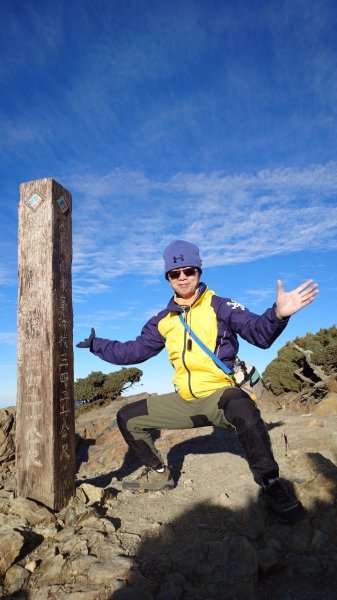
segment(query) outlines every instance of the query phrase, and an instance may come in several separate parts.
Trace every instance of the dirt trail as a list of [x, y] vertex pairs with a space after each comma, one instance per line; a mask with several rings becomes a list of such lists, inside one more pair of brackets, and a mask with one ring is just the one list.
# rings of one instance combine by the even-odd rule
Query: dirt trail
[[[204, 567], [206, 581], [213, 577], [209, 563], [203, 564], [201, 548], [232, 543], [242, 565], [252, 560], [246, 547], [238, 547], [244, 538], [259, 558], [259, 577], [255, 589], [258, 598], [273, 598], [285, 600], [335, 598], [333, 588], [337, 562], [337, 552], [329, 553], [328, 548], [336, 547], [336, 535], [330, 530], [337, 525], [336, 501], [337, 491], [337, 416], [290, 415], [280, 411], [262, 409], [272, 440], [275, 456], [280, 465], [282, 477], [289, 481], [307, 510], [307, 518], [292, 527], [283, 524], [267, 509], [251, 474], [235, 432], [208, 427], [196, 430], [173, 432], [163, 432], [157, 444], [171, 466], [176, 483], [175, 489], [165, 492], [135, 493], [122, 490], [120, 478], [137, 470], [131, 458], [121, 460], [126, 448], [116, 434], [114, 420], [110, 421], [110, 433], [98, 437], [96, 449], [103, 446], [102, 439], [109, 445], [113, 439], [115, 447], [118, 443], [122, 454], [113, 456], [114, 470], [107, 469], [109, 452], [100, 468], [93, 469], [94, 447], [87, 463], [81, 465], [78, 476], [79, 480], [106, 487], [114, 496], [114, 511], [118, 524], [117, 534], [127, 555], [134, 557], [143, 575], [159, 583], [181, 570], [172, 567], [174, 556], [185, 555], [183, 572]], [[185, 589], [184, 595], [167, 595], [167, 598], [199, 598], [195, 590], [188, 593], [178, 579], [172, 589]], [[209, 598], [227, 597], [214, 592]], [[210, 593], [205, 583], [203, 594]]]

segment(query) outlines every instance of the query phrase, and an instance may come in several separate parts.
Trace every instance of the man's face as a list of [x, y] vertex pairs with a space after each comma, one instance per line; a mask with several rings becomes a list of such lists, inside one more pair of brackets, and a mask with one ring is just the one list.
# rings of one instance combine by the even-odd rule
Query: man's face
[[200, 274], [197, 268], [193, 267], [185, 267], [171, 270], [168, 274], [168, 280], [176, 294], [181, 297], [185, 299], [191, 298], [199, 284]]

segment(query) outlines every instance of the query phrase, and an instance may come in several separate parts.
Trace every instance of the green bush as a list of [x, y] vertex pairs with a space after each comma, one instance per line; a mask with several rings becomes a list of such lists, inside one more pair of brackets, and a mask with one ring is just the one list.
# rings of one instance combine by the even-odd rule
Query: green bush
[[122, 394], [122, 392], [129, 388], [141, 379], [143, 372], [136, 368], [122, 368], [121, 370], [105, 374], [99, 371], [90, 373], [86, 378], [80, 378], [75, 381], [74, 386], [74, 398], [76, 407], [86, 403], [91, 403], [97, 400], [113, 400]]
[[[297, 392], [301, 390], [304, 384], [293, 372], [307, 365], [303, 354], [294, 347], [294, 343], [304, 350], [313, 352], [312, 353], [309, 361], [321, 367], [326, 375], [337, 374], [337, 329], [335, 325], [327, 329], [321, 329], [316, 334], [308, 333], [303, 337], [298, 337], [292, 342], [288, 342], [284, 347], [279, 350], [277, 358], [272, 361], [266, 368], [263, 374], [264, 380], [269, 382], [271, 391], [275, 394], [279, 395], [285, 392]], [[303, 375], [310, 376], [305, 370]]]

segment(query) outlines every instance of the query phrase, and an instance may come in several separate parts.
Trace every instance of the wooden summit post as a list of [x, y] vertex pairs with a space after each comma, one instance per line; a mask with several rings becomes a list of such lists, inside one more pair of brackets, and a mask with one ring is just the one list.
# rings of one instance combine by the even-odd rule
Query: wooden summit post
[[72, 246], [71, 194], [53, 179], [47, 178], [21, 184], [19, 210], [19, 282], [18, 305], [18, 363], [16, 452], [17, 468], [17, 495], [36, 500], [55, 510], [63, 508], [75, 492], [75, 441], [73, 385], [73, 326], [71, 276]]

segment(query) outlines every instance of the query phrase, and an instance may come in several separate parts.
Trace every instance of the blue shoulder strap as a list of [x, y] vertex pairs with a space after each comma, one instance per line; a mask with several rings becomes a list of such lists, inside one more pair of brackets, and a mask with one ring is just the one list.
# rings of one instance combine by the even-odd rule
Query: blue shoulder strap
[[232, 373], [230, 369], [212, 352], [209, 349], [196, 335], [191, 329], [186, 322], [181, 314], [179, 314], [179, 318], [183, 325], [186, 330], [190, 336], [202, 349], [215, 363], [216, 365], [228, 375], [231, 375]]

